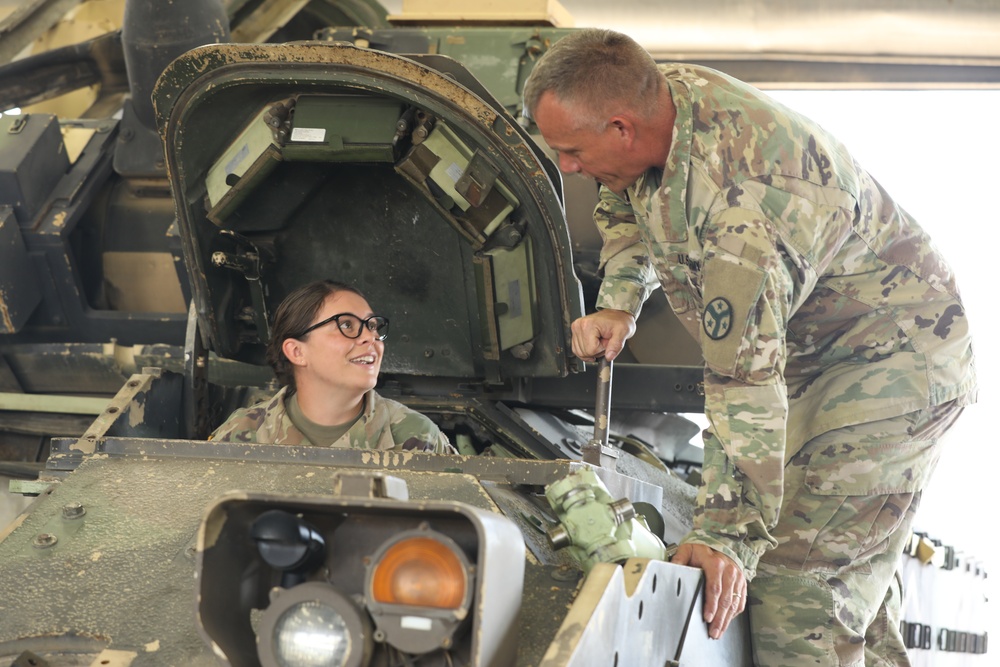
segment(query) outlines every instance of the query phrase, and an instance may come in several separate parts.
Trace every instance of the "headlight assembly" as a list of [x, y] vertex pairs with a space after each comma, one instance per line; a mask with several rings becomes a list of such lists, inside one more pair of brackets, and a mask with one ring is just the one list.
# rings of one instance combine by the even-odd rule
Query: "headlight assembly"
[[473, 667], [508, 667], [515, 662], [525, 559], [524, 539], [516, 525], [501, 515], [455, 501], [408, 501], [403, 480], [370, 473], [341, 474], [333, 486], [357, 489], [401, 488], [402, 499], [372, 493], [367, 496], [285, 496], [232, 492], [218, 499], [207, 511], [198, 537], [198, 622], [200, 632], [224, 664], [234, 667], [365, 667], [387, 664], [452, 664]]
[[277, 589], [271, 603], [262, 615], [258, 628], [258, 655], [263, 667], [360, 667], [367, 664], [372, 648], [372, 626], [361, 609], [331, 586], [320, 582], [307, 582], [288, 589]]
[[408, 653], [423, 653], [439, 648], [451, 648], [453, 633], [468, 616], [472, 593], [472, 569], [465, 555], [453, 540], [423, 524], [418, 530], [404, 532], [386, 541], [376, 553], [368, 570], [366, 590], [366, 605], [377, 627], [376, 638]]

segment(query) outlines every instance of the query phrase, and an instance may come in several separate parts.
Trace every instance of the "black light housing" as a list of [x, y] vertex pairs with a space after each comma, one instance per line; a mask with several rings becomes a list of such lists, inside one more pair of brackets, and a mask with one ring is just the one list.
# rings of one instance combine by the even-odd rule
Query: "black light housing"
[[[444, 651], [459, 665], [503, 667], [515, 664], [525, 562], [524, 538], [515, 524], [503, 516], [459, 502], [401, 500], [383, 497], [291, 496], [230, 492], [209, 507], [198, 535], [198, 631], [224, 664], [247, 667], [283, 665], [279, 652], [295, 645], [295, 626], [308, 633], [312, 618], [323, 618], [318, 627], [327, 628], [311, 637], [320, 644], [315, 655], [331, 657], [339, 667], [378, 663], [380, 652], [414, 657], [437, 650]], [[389, 558], [398, 573], [426, 566], [413, 558], [406, 541], [426, 540], [435, 566], [456, 584], [453, 592], [440, 597], [425, 591], [370, 594], [379, 564]], [[296, 582], [285, 588], [288, 572], [295, 572]], [[406, 489], [401, 479], [390, 479], [396, 485]]]

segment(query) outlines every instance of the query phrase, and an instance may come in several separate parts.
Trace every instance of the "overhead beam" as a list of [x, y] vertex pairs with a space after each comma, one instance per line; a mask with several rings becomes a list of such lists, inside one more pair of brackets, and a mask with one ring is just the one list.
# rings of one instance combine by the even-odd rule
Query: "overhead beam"
[[[308, 4], [309, 0], [271, 0], [260, 3], [245, 15], [239, 14], [232, 17], [231, 35], [233, 43], [255, 43], [264, 42], [287, 23], [304, 7]], [[246, 11], [244, 6], [240, 11]]]
[[30, 44], [60, 21], [65, 14], [80, 4], [83, 0], [28, 0], [0, 22], [0, 65], [10, 62]]

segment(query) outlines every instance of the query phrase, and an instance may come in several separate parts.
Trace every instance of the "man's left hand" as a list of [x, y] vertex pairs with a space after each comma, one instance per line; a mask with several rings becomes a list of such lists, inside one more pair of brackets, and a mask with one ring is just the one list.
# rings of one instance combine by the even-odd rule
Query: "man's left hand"
[[704, 545], [696, 544], [681, 544], [671, 561], [676, 564], [702, 568], [705, 578], [705, 597], [703, 611], [704, 621], [709, 624], [709, 635], [714, 639], [719, 639], [736, 616], [744, 611], [746, 605], [747, 583], [741, 567], [730, 558]]

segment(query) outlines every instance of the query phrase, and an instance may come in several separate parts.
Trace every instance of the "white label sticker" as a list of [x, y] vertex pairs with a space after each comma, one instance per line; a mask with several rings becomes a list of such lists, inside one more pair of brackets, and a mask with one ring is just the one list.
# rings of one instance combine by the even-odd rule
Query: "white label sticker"
[[408, 616], [401, 616], [400, 623], [402, 628], [408, 629], [428, 631], [432, 629], [432, 620], [426, 617]]
[[456, 163], [452, 163], [446, 170], [446, 172], [453, 182], [457, 182], [462, 175], [463, 169]]
[[298, 142], [311, 142], [316, 143], [325, 141], [326, 128], [315, 128], [297, 127], [292, 129], [291, 137], [291, 141]]

